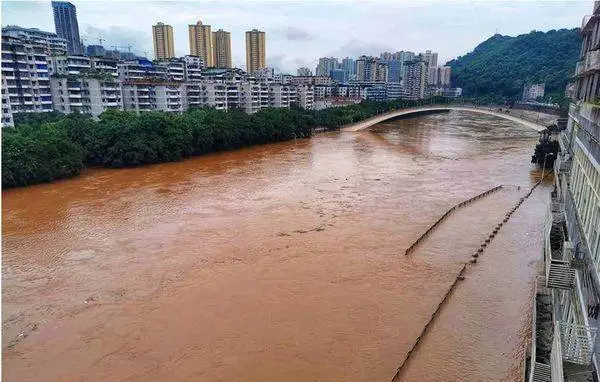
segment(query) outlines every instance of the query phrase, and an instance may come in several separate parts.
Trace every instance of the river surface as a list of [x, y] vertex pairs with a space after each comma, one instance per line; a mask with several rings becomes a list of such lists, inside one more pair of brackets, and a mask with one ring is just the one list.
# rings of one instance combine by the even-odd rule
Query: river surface
[[[492, 117], [455, 112], [382, 123], [369, 131], [328, 133], [309, 139], [260, 146], [203, 156], [179, 162], [124, 170], [91, 170], [71, 180], [2, 192], [3, 264], [3, 381], [390, 381], [463, 265], [508, 211], [541, 176], [529, 162], [538, 134], [515, 123]], [[521, 377], [525, 338], [530, 322], [532, 284], [540, 254], [541, 230], [550, 183], [536, 189], [498, 234], [475, 265], [471, 264], [399, 376], [404, 381], [516, 381]], [[405, 257], [404, 250], [451, 206], [502, 183], [504, 188], [451, 214], [411, 255]]]

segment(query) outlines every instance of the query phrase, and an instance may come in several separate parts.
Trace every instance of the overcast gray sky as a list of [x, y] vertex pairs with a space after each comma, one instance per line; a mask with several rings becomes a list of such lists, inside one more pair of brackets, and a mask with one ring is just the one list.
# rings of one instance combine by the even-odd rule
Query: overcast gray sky
[[[105, 47], [131, 45], [138, 54], [148, 53], [149, 59], [153, 56], [151, 26], [159, 21], [173, 25], [177, 55], [190, 54], [186, 26], [199, 20], [216, 30], [220, 28], [231, 32], [233, 63], [239, 67], [245, 67], [245, 31], [255, 28], [265, 31], [267, 38], [267, 65], [293, 74], [299, 66], [307, 66], [314, 70], [318, 57], [333, 55], [339, 57], [367, 54], [376, 55], [384, 51], [410, 50], [419, 52], [428, 49], [439, 52], [440, 63], [464, 54], [496, 32], [512, 36], [532, 31], [579, 27], [584, 15], [591, 13], [593, 1], [384, 1], [301, 1], [291, 2], [259, 1], [112, 1], [80, 0], [71, 2], [76, 5], [81, 36], [88, 37], [85, 44], [98, 44], [97, 37], [105, 38]], [[2, 25], [12, 24], [54, 31], [50, 1], [4, 1], [2, 3]]]

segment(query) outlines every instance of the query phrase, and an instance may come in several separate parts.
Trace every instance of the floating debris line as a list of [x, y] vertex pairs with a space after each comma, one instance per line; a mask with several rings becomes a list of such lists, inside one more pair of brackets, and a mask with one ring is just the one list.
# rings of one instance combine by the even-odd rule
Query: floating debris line
[[414, 242], [406, 249], [405, 254], [406, 256], [413, 251], [431, 232], [453, 212], [458, 209], [465, 206], [502, 188], [504, 186], [499, 185], [473, 197], [464, 201], [459, 203], [451, 208], [434, 223]]
[[391, 381], [393, 382], [398, 381], [401, 374], [402, 370], [426, 333], [431, 324], [437, 316], [443, 305], [447, 300], [449, 296], [457, 285], [459, 281], [464, 280], [464, 275], [463, 275], [467, 265], [464, 264], [450, 287], [445, 294], [444, 297], [438, 305], [436, 309], [432, 314], [431, 317], [426, 324], [410, 349], [406, 354], [404, 360], [398, 368], [396, 373]]

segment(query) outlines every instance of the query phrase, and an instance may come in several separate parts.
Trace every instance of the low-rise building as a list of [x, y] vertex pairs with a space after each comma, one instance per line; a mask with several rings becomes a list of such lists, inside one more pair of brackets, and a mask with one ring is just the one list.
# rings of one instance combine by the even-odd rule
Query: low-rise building
[[529, 101], [534, 101], [539, 98], [544, 97], [545, 91], [545, 84], [541, 83], [543, 84], [535, 84], [525, 85], [524, 88], [523, 92], [522, 101], [526, 102]]

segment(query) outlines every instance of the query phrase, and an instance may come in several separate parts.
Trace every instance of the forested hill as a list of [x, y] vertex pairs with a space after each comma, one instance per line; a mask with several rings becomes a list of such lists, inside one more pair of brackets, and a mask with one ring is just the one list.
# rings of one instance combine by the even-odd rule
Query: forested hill
[[579, 54], [581, 39], [578, 28], [572, 29], [551, 30], [547, 32], [539, 32], [535, 31], [515, 37], [505, 36], [497, 34], [480, 44], [472, 51], [447, 63], [452, 69], [452, 85], [458, 87], [462, 87], [464, 96], [502, 96], [512, 98], [521, 96], [524, 84], [529, 83], [546, 83], [546, 94], [563, 94], [568, 78], [573, 75]]

